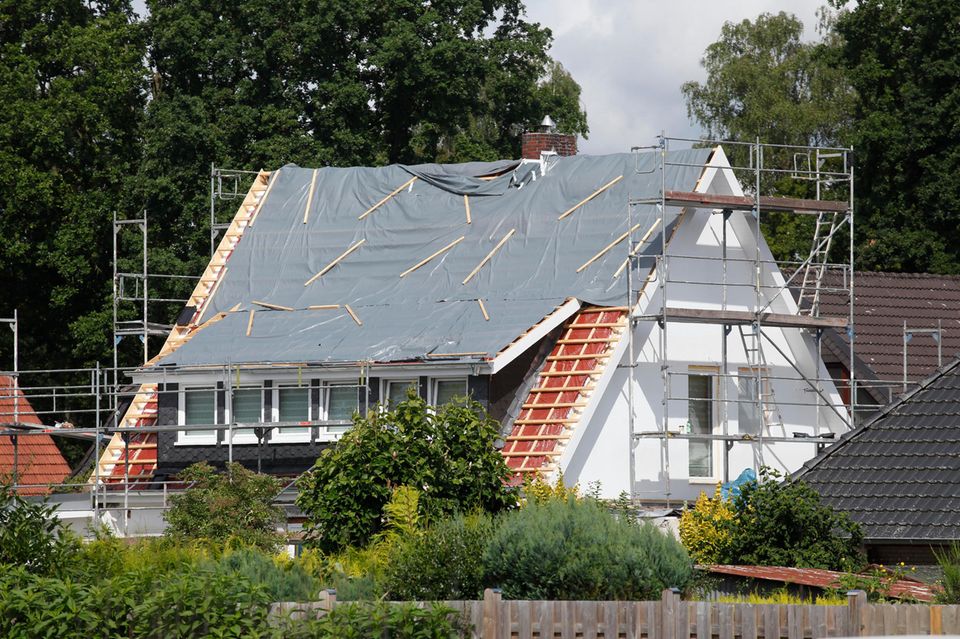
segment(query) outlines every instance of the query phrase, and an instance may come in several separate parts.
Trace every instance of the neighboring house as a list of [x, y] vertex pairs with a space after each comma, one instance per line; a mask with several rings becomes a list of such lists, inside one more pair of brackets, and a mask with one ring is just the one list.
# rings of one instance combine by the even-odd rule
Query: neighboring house
[[[230, 459], [277, 474], [301, 473], [349, 427], [351, 414], [402, 399], [409, 388], [434, 405], [468, 394], [503, 424], [503, 455], [516, 474], [563, 472], [567, 483], [599, 482], [602, 495], [615, 497], [624, 490], [646, 500], [690, 499], [746, 468], [765, 464], [792, 472], [847, 426], [838, 392], [828, 380], [815, 395], [800, 377], [827, 378], [812, 335], [813, 329], [845, 325], [845, 319], [802, 317], [757, 229], [721, 147], [668, 152], [662, 166], [659, 153], [558, 157], [547, 153], [537, 160], [441, 165], [309, 169], [291, 166], [259, 174], [160, 354], [133, 376], [140, 389], [122, 423], [128, 426], [159, 425], [163, 430], [113, 438], [101, 461], [101, 472], [111, 480], [168, 478], [199, 459], [221, 464]], [[762, 340], [749, 329], [756, 308], [757, 254], [768, 345], [762, 366], [755, 365]], [[656, 207], [662, 188], [684, 206]], [[665, 273], [670, 281], [669, 304], [661, 302]], [[731, 261], [721, 270], [719, 259], [724, 251]]]
[[[72, 471], [52, 438], [46, 434], [24, 432], [15, 436], [0, 435], [0, 477], [4, 481], [11, 481], [16, 476], [17, 492], [23, 495], [40, 495], [51, 492], [46, 485], [62, 483]], [[41, 421], [21, 390], [15, 386], [13, 377], [0, 375], [0, 430], [7, 431], [15, 430], [13, 424], [43, 426]]]
[[[858, 416], [865, 418], [900, 394], [909, 387], [933, 374], [941, 364], [949, 362], [960, 349], [960, 276], [947, 275], [873, 272], [859, 272], [855, 273], [854, 323], [856, 327], [855, 346]], [[832, 378], [838, 380], [844, 402], [849, 406], [851, 393], [844, 382], [850, 378], [850, 356], [847, 332], [830, 329], [824, 332], [822, 355]], [[847, 294], [838, 290], [845, 286], [841, 274], [832, 272], [825, 278], [824, 285], [828, 288], [821, 293], [820, 306], [823, 313], [830, 315], [846, 313], [848, 306]]]
[[885, 408], [863, 426], [843, 436], [839, 442], [805, 465], [796, 475], [818, 490], [824, 503], [847, 513], [863, 527], [869, 559], [874, 562], [892, 564], [902, 561], [921, 564], [936, 564], [932, 551], [941, 550], [960, 540], [960, 359], [954, 361]]

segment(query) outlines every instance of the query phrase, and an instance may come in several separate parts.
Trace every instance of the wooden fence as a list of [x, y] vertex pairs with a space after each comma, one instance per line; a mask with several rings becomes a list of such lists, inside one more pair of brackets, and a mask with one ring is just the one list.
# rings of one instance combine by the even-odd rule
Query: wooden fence
[[[925, 635], [960, 634], [960, 607], [916, 604], [869, 604], [863, 591], [849, 592], [847, 605], [831, 606], [807, 604], [754, 604], [683, 601], [674, 591], [664, 591], [659, 601], [504, 601], [496, 590], [486, 590], [483, 601], [452, 601], [443, 603], [457, 611], [467, 626], [472, 628], [471, 639], [818, 639], [822, 637], [843, 637], [916, 634]], [[277, 612], [308, 614], [328, 610], [338, 604], [333, 594], [325, 595], [322, 601], [311, 604], [275, 604]]]

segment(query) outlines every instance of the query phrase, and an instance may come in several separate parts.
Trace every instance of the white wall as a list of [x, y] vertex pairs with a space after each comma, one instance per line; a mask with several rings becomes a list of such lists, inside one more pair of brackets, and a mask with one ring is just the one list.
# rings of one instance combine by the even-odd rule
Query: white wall
[[[717, 482], [736, 478], [744, 469], [765, 465], [790, 473], [818, 452], [814, 443], [780, 443], [736, 442], [725, 455], [723, 442], [713, 443], [714, 475], [710, 479], [691, 478], [688, 470], [690, 439], [638, 438], [633, 447], [635, 475], [634, 496], [645, 500], [693, 500], [702, 491], [712, 492]], [[612, 498], [630, 490], [629, 386], [630, 376], [629, 357], [623, 339], [619, 366], [599, 380], [598, 391], [560, 461], [567, 484], [600, 482], [601, 495]], [[727, 367], [721, 372], [723, 325], [667, 323], [665, 360], [669, 363], [670, 400], [666, 403], [669, 432], [684, 432], [688, 417], [686, 373], [696, 366], [715, 367], [721, 375], [715, 376], [714, 433], [739, 434], [738, 403], [729, 400], [738, 400], [737, 376], [750, 362], [737, 326], [727, 335]], [[720, 260], [701, 260], [696, 257], [720, 257], [723, 216], [708, 210], [689, 210], [668, 246], [668, 307], [723, 308], [723, 276]], [[845, 431], [844, 420], [820, 399], [781, 353], [764, 340], [763, 350], [777, 411], [767, 420], [774, 423], [763, 431], [767, 436], [786, 437]], [[660, 367], [661, 330], [655, 321], [642, 321], [634, 328], [634, 403], [635, 433], [652, 433], [663, 429], [664, 389]], [[753, 219], [749, 213], [734, 212], [727, 224], [727, 269], [726, 307], [731, 310], [755, 310]], [[808, 378], [828, 378], [810, 330], [764, 328], [764, 332]], [[775, 296], [784, 279], [772, 263], [763, 270], [762, 279], [768, 295], [776, 297], [768, 311], [795, 314], [797, 307], [788, 293]], [[638, 314], [658, 312], [661, 307], [659, 286], [649, 283]], [[710, 192], [739, 194], [739, 188], [718, 171], [708, 186]], [[836, 408], [843, 405], [833, 383], [822, 382], [822, 392]], [[765, 243], [761, 242], [762, 260], [773, 260]]]

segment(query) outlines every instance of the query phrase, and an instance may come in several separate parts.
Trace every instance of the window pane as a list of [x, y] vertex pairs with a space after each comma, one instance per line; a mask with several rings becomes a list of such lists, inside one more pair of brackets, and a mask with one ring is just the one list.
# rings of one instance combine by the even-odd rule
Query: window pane
[[[216, 398], [214, 389], [185, 389], [184, 406], [185, 417], [184, 421], [185, 425], [207, 425], [214, 424], [216, 420]], [[215, 430], [188, 430], [187, 436], [199, 437], [204, 436], [208, 437], [217, 435]]]
[[[280, 422], [298, 422], [309, 421], [309, 399], [310, 389], [306, 387], [279, 388], [279, 398], [278, 417]], [[277, 432], [281, 434], [299, 434], [306, 437], [309, 431], [304, 427], [288, 427], [286, 428], [278, 428]]]
[[738, 381], [739, 398], [738, 411], [738, 427], [740, 433], [756, 435], [760, 433], [761, 421], [759, 408], [757, 404], [758, 397], [757, 390], [757, 378], [748, 371], [741, 371]]
[[[327, 420], [352, 420], [353, 414], [358, 408], [358, 389], [354, 387], [333, 385], [328, 387], [328, 409]], [[343, 426], [331, 426], [327, 429], [332, 432], [344, 432], [349, 428], [348, 424]]]
[[261, 421], [261, 400], [262, 394], [260, 389], [236, 389], [233, 391], [232, 410], [232, 421], [235, 423], [256, 423]]
[[402, 381], [391, 381], [388, 383], [387, 402], [390, 408], [395, 408], [401, 402], [407, 399], [407, 389], [411, 387], [416, 391], [417, 382], [414, 380], [404, 380]]
[[[691, 434], [711, 434], [713, 430], [712, 404], [713, 390], [712, 377], [704, 375], [688, 375], [688, 420]], [[689, 476], [694, 477], [710, 477], [713, 473], [713, 441], [705, 441], [689, 440]]]
[[467, 390], [466, 380], [462, 379], [454, 380], [438, 380], [436, 383], [436, 396], [433, 401], [437, 407], [451, 402], [456, 397], [462, 397], [466, 396]]

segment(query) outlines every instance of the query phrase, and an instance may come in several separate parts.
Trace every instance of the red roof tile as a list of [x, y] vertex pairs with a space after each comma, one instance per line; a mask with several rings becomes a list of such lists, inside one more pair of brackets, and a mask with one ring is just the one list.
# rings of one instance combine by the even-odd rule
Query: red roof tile
[[[17, 438], [17, 483], [29, 486], [17, 490], [21, 494], [46, 494], [50, 490], [43, 486], [30, 486], [28, 485], [55, 483], [62, 482], [70, 474], [71, 470], [51, 437], [45, 434], [26, 434]], [[14, 390], [13, 379], [9, 376], [0, 376], [0, 423], [11, 423], [15, 421], [15, 413], [19, 423], [41, 425], [42, 423], [27, 400], [19, 389]], [[0, 435], [0, 472], [6, 479], [13, 475], [15, 451], [12, 437]]]

